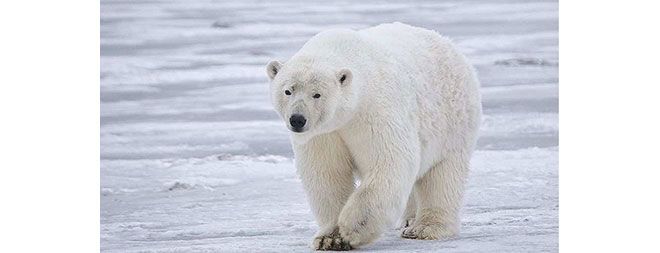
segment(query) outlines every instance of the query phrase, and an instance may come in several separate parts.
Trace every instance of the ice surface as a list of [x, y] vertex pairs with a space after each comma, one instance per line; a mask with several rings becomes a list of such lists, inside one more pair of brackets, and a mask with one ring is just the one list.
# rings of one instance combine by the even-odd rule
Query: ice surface
[[478, 69], [484, 103], [482, 134], [475, 154], [463, 212], [461, 237], [450, 241], [419, 241], [401, 239], [393, 228], [378, 241], [360, 250], [395, 252], [533, 252], [558, 251], [557, 135], [557, 3], [553, 1], [410, 1], [394, 3], [363, 1], [359, 3], [318, 1], [127, 1], [101, 0], [101, 250], [105, 252], [277, 252], [306, 251], [316, 227], [294, 171], [287, 130], [271, 109], [264, 66], [271, 59], [286, 60], [311, 36], [324, 29], [343, 27], [358, 29], [386, 22], [398, 21], [433, 29], [452, 38]]

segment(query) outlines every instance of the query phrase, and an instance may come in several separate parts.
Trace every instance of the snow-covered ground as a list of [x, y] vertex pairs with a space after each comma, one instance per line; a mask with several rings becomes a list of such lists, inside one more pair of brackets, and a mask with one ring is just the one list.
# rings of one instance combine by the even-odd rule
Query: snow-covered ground
[[310, 37], [322, 30], [335, 27], [362, 28], [386, 22], [399, 21], [436, 30], [452, 38], [478, 69], [481, 80], [485, 114], [478, 149], [475, 154], [463, 212], [461, 237], [450, 241], [422, 241], [401, 239], [395, 229], [359, 251], [415, 252], [555, 252], [558, 247], [558, 200], [557, 177], [558, 152], [557, 81], [557, 3], [553, 1], [418, 1], [394, 2], [264, 1], [129, 1], [101, 0], [101, 251], [111, 252], [305, 252], [316, 227], [293, 167], [287, 131], [270, 106], [264, 66], [271, 59], [287, 59]]

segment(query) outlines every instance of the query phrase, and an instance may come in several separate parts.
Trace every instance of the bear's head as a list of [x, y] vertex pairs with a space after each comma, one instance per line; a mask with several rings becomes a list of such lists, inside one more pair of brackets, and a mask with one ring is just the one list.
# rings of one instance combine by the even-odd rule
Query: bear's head
[[292, 60], [284, 64], [277, 61], [270, 62], [267, 66], [267, 73], [270, 80], [271, 102], [289, 130], [293, 132], [293, 136], [301, 140], [320, 134], [334, 131], [351, 119], [357, 103], [353, 73], [347, 68], [334, 68], [322, 64], [312, 59], [304, 60]]

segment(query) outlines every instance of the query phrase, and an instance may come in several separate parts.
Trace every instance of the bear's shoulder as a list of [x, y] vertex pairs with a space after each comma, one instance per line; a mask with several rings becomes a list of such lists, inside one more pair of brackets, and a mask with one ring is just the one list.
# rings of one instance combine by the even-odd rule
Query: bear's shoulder
[[354, 43], [360, 40], [360, 35], [356, 31], [349, 29], [330, 29], [321, 32], [314, 36], [307, 44], [327, 44], [332, 45], [348, 43]]
[[328, 29], [317, 34], [308, 41], [304, 45], [293, 58], [299, 55], [305, 56], [306, 55], [327, 55], [331, 52], [341, 52], [347, 48], [354, 48], [364, 44], [363, 38], [356, 31], [349, 29]]

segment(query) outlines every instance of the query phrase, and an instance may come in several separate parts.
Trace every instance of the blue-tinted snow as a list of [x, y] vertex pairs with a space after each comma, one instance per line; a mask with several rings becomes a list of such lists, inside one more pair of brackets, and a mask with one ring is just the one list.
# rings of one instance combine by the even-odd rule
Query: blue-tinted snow
[[557, 251], [558, 232], [557, 153], [558, 120], [557, 115], [557, 3], [553, 1], [404, 1], [400, 2], [346, 1], [135, 1], [101, 0], [101, 249], [105, 252], [305, 252], [316, 227], [295, 174], [287, 131], [270, 106], [264, 66], [271, 59], [286, 60], [309, 38], [319, 31], [339, 27], [359, 29], [386, 22], [398, 21], [432, 29], [452, 38], [477, 68], [481, 79], [485, 113], [478, 150], [475, 154], [465, 203], [461, 238], [448, 241], [418, 241], [401, 239], [396, 230], [389, 231], [377, 242], [360, 251], [406, 252], [410, 251], [477, 252], [534, 252]]

